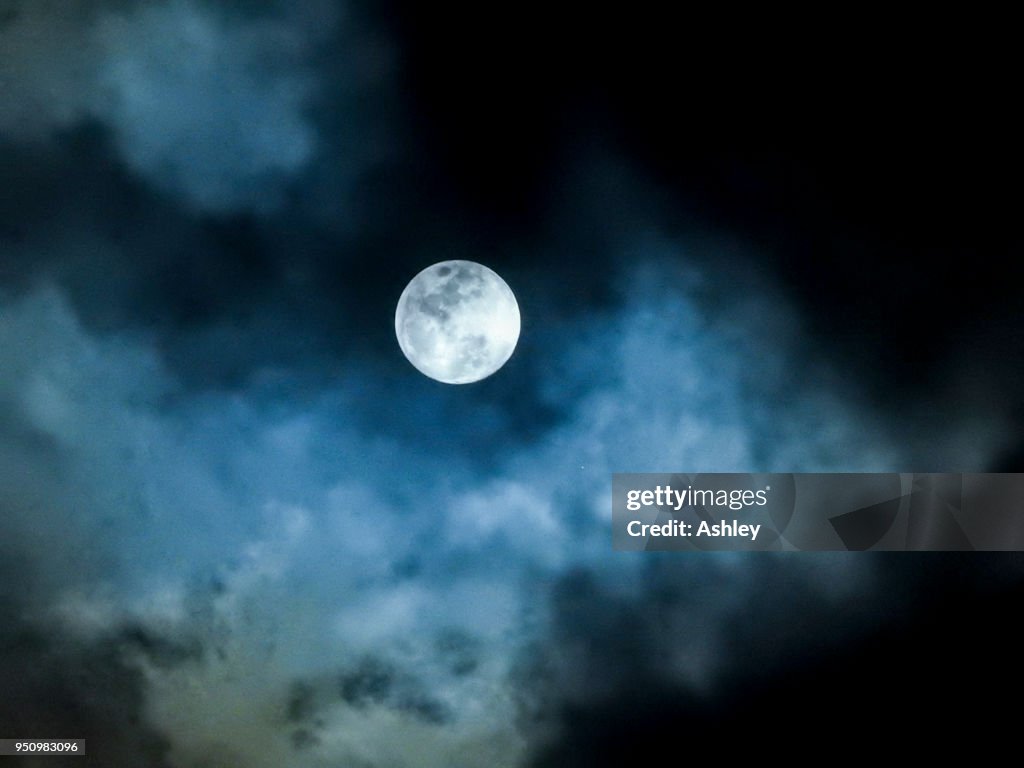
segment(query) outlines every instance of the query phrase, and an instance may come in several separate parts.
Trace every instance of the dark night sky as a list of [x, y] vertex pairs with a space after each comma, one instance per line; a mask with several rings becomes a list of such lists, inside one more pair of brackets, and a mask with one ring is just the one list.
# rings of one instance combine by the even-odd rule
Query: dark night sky
[[[1012, 48], [997, 33], [958, 19], [727, 17], [636, 2], [602, 11], [561, 6], [253, 0], [0, 0], [0, 601], [1, 737], [84, 736], [97, 766], [467, 766], [644, 765], [663, 746], [680, 754], [878, 754], [877, 738], [892, 732], [905, 755], [964, 754], [1013, 725], [991, 700], [1019, 688], [1012, 638], [1024, 567], [1017, 556], [832, 554], [628, 556], [611, 552], [607, 500], [612, 471], [1021, 471], [1021, 180], [1024, 170]], [[394, 339], [394, 304], [409, 279], [428, 264], [457, 257], [493, 267], [517, 293], [524, 331], [510, 363], [480, 384], [451, 387], [424, 378], [405, 361]]]

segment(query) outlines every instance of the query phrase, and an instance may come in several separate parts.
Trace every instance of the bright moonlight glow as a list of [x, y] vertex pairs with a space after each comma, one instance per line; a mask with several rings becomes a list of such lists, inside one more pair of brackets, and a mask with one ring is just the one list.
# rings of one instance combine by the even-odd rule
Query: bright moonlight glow
[[434, 264], [416, 275], [402, 293], [396, 309], [395, 328], [399, 344], [406, 357], [422, 373], [441, 382], [456, 384], [472, 383], [487, 377], [503, 366], [512, 355], [520, 334], [520, 313], [514, 294], [501, 277], [487, 267], [471, 261], [453, 260]]

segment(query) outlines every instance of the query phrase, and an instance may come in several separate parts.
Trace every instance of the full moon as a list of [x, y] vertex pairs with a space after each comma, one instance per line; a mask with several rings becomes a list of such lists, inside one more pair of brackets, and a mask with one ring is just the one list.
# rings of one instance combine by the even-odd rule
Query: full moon
[[427, 267], [413, 278], [402, 293], [395, 313], [395, 331], [401, 349], [412, 365], [428, 377], [448, 384], [466, 384], [484, 379], [502, 367], [513, 354], [520, 332], [520, 312], [514, 294], [502, 278], [489, 268], [468, 260], [449, 260]]

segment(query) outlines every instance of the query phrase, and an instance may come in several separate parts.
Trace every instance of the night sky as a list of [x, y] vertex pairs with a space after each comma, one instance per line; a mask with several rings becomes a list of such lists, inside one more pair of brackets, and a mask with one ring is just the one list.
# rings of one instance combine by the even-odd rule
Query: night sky
[[[90, 764], [116, 768], [561, 768], [646, 765], [656, 756], [880, 756], [888, 743], [912, 757], [972, 755], [1013, 737], [1017, 719], [993, 700], [1022, 690], [1018, 612], [1024, 598], [1024, 560], [1013, 554], [616, 553], [611, 548], [611, 472], [1024, 471], [1021, 137], [1017, 51], [998, 32], [958, 19], [712, 17], [635, 2], [620, 7], [259, 0], [0, 0], [0, 738], [87, 738]], [[428, 264], [466, 258], [494, 268], [516, 292], [523, 320], [517, 352], [496, 375], [453, 387], [425, 378], [403, 356], [394, 337], [394, 307], [406, 283]]]

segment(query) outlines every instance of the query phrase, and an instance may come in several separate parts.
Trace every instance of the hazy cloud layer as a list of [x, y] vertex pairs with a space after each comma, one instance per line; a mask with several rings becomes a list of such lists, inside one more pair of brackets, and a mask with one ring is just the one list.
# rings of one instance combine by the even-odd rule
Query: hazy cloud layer
[[[20, 605], [26, 622], [59, 646], [112, 655], [142, 719], [171, 766], [197, 766], [212, 757], [229, 765], [320, 765], [347, 758], [368, 765], [516, 765], [529, 754], [531, 739], [552, 736], [559, 702], [601, 702], [645, 669], [630, 663], [671, 636], [677, 639], [668, 661], [657, 668], [663, 682], [707, 692], [736, 672], [727, 629], [737, 616], [778, 616], [819, 605], [851, 612], [852, 623], [871, 627], [879, 613], [852, 609], [873, 587], [873, 562], [855, 556], [767, 563], [727, 555], [688, 560], [658, 571], [655, 559], [608, 556], [607, 473], [624, 468], [875, 470], [902, 467], [916, 459], [878, 417], [814, 383], [828, 371], [794, 377], [788, 361], [800, 345], [797, 319], [765, 287], [754, 305], [706, 287], [711, 277], [668, 266], [663, 256], [678, 244], [638, 245], [647, 260], [622, 278], [630, 288], [614, 308], [568, 321], [536, 350], [546, 362], [536, 395], [562, 415], [534, 440], [498, 448], [487, 471], [458, 447], [429, 452], [408, 435], [423, 413], [445, 411], [453, 420], [435, 429], [469, 434], [486, 412], [445, 407], [450, 391], [412, 381], [384, 382], [371, 402], [358, 395], [368, 372], [354, 369], [327, 386], [298, 374], [266, 371], [235, 391], [189, 391], [168, 370], [144, 335], [86, 333], [58, 289], [45, 289], [2, 303], [0, 338], [5, 373], [0, 398], [4, 432], [3, 494], [10, 550], [28, 552], [36, 575], [33, 601]], [[700, 581], [701, 595], [662, 603], [648, 597], [667, 580]], [[815, 636], [777, 637], [758, 652], [770, 663], [815, 642]], [[940, 429], [925, 435], [938, 457], [956, 435]], [[374, 412], [397, 409], [397, 429], [376, 431]], [[764, 599], [766, 577], [800, 599]]]
[[241, 207], [272, 208], [279, 202], [281, 186], [302, 169], [316, 154], [316, 132], [305, 114], [314, 81], [302, 59], [313, 30], [269, 20], [236, 22], [195, 4], [182, 0], [162, 6], [145, 6], [125, 14], [112, 14], [100, 20], [94, 32], [100, 50], [99, 83], [109, 95], [109, 116], [122, 154], [133, 169], [204, 208], [216, 211]]
[[323, 71], [315, 67], [325, 41], [333, 36], [351, 39], [371, 63], [353, 57], [342, 65], [347, 71], [331, 71], [331, 97], [358, 99], [361, 90], [375, 87], [380, 68], [371, 62], [381, 56], [361, 38], [338, 4], [317, 0], [294, 3], [256, 3], [249, 7], [196, 0], [167, 0], [163, 2], [12, 2], [0, 8], [0, 73], [5, 91], [5, 108], [0, 120], [0, 135], [15, 142], [46, 143], [84, 123], [94, 121], [108, 130], [124, 164], [158, 190], [180, 198], [187, 207], [203, 212], [270, 211], [279, 207], [298, 178], [322, 161], [356, 175], [379, 150], [341, 139], [344, 162], [333, 160], [340, 139], [320, 136], [313, 112], [323, 99]]

